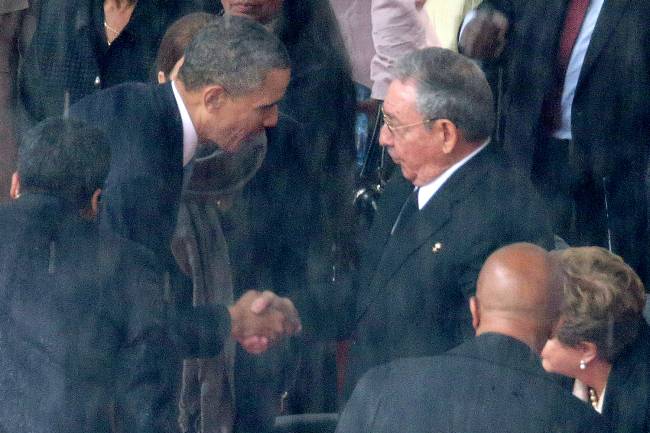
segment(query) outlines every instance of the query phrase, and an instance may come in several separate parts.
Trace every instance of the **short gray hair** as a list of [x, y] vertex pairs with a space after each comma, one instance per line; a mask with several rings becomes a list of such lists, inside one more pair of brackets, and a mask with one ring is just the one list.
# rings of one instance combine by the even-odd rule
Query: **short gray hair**
[[426, 119], [439, 118], [449, 119], [462, 131], [466, 140], [471, 141], [487, 139], [493, 131], [495, 120], [493, 97], [490, 87], [483, 73], [476, 63], [463, 55], [441, 48], [427, 48], [411, 52], [398, 60], [394, 78], [404, 81], [412, 80], [416, 82], [417, 95], [416, 99], [417, 109]]
[[230, 94], [239, 95], [256, 90], [261, 86], [268, 73], [274, 69], [290, 69], [289, 57], [283, 44], [278, 38], [270, 33], [261, 25], [250, 19], [236, 16], [218, 17], [195, 36], [185, 50], [185, 60], [179, 72], [179, 77], [188, 90], [195, 90], [208, 85], [217, 84], [224, 87]]

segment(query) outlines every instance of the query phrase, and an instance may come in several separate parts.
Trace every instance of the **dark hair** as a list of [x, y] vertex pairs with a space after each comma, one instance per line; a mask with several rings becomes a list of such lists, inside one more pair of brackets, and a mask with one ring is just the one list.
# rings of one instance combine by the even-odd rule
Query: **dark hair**
[[241, 95], [259, 88], [270, 71], [274, 69], [290, 69], [288, 53], [280, 40], [269, 32], [261, 25], [250, 19], [236, 16], [225, 16], [217, 18], [200, 31], [192, 40], [185, 51], [185, 60], [179, 72], [179, 77], [188, 90], [195, 90], [206, 85], [217, 84], [222, 86], [233, 95]]
[[397, 61], [395, 77], [401, 81], [413, 80], [416, 84], [417, 92], [416, 102], [418, 110], [425, 119], [442, 118], [449, 119], [461, 130], [468, 141], [475, 141], [486, 139], [491, 135], [495, 121], [493, 95], [484, 74], [476, 63], [463, 55], [441, 48], [426, 48], [409, 53]]
[[601, 358], [611, 363], [628, 346], [636, 339], [643, 319], [642, 314], [645, 303], [645, 292], [643, 284], [632, 268], [624, 262], [622, 258], [600, 247], [580, 247], [562, 250], [557, 253], [566, 279], [564, 286], [564, 302], [561, 325], [555, 333], [559, 341], [569, 346], [574, 347], [585, 341], [594, 343]]
[[43, 191], [62, 198], [81, 209], [85, 208], [95, 190], [101, 188], [108, 173], [110, 161], [110, 148], [101, 131], [77, 120], [58, 118], [47, 119], [25, 133], [18, 154], [17, 170], [19, 174], [22, 191]]
[[205, 12], [195, 12], [182, 17], [173, 23], [166, 31], [161, 41], [157, 54], [155, 65], [155, 74], [161, 71], [167, 76], [182, 57], [185, 49], [197, 33], [216, 18], [216, 16]]

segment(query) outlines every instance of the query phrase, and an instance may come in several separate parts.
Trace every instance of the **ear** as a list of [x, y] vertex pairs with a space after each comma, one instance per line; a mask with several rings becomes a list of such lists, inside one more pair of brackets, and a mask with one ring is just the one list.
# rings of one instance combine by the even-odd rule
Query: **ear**
[[577, 347], [580, 352], [582, 353], [581, 358], [583, 360], [588, 364], [592, 361], [598, 357], [598, 353], [597, 348], [595, 344], [591, 342], [584, 341], [579, 343]]
[[158, 71], [157, 76], [157, 80], [159, 84], [163, 84], [167, 82], [167, 79], [164, 72], [162, 71]]
[[16, 199], [20, 197], [20, 178], [18, 172], [14, 172], [12, 175], [11, 181], [10, 192], [10, 197], [15, 200]]
[[89, 219], [94, 220], [97, 218], [99, 211], [99, 204], [102, 190], [99, 188], [94, 191], [91, 197], [90, 204], [90, 208], [87, 215]]
[[470, 311], [472, 318], [472, 325], [475, 331], [477, 330], [480, 324], [480, 316], [478, 304], [478, 300], [475, 295], [469, 298], [469, 305]]
[[203, 88], [202, 93], [204, 106], [207, 111], [212, 113], [219, 110], [223, 104], [225, 99], [227, 95], [224, 88], [218, 85], [209, 85]]
[[441, 132], [443, 140], [442, 149], [445, 154], [450, 154], [454, 149], [460, 138], [459, 132], [456, 126], [450, 121], [446, 119], [440, 119], [439, 124], [441, 128]]

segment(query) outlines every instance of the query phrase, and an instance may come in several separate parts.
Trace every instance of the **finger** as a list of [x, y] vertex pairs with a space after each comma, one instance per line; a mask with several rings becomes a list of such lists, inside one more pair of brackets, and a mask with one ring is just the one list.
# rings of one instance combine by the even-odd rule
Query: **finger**
[[247, 338], [240, 342], [241, 346], [248, 352], [252, 354], [260, 354], [266, 351], [269, 347], [270, 343], [268, 338], [259, 336], [252, 336]]
[[258, 314], [263, 313], [268, 307], [272, 305], [277, 297], [273, 292], [268, 291], [264, 291], [259, 297], [252, 302], [251, 307], [251, 312]]

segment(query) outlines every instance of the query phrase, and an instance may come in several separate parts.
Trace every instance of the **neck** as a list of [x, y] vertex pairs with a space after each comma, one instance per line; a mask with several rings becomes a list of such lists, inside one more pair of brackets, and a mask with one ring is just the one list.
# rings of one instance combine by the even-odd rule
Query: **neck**
[[589, 363], [586, 369], [575, 377], [587, 386], [594, 389], [599, 397], [603, 394], [602, 393], [606, 386], [611, 369], [611, 365], [609, 362], [596, 358]]
[[511, 319], [491, 320], [486, 323], [483, 318], [480, 324], [476, 331], [476, 336], [486, 333], [495, 333], [508, 336], [520, 341], [528, 346], [533, 352], [540, 354], [545, 342], [545, 338], [540, 338], [540, 332], [537, 325], [528, 320], [518, 319]]

